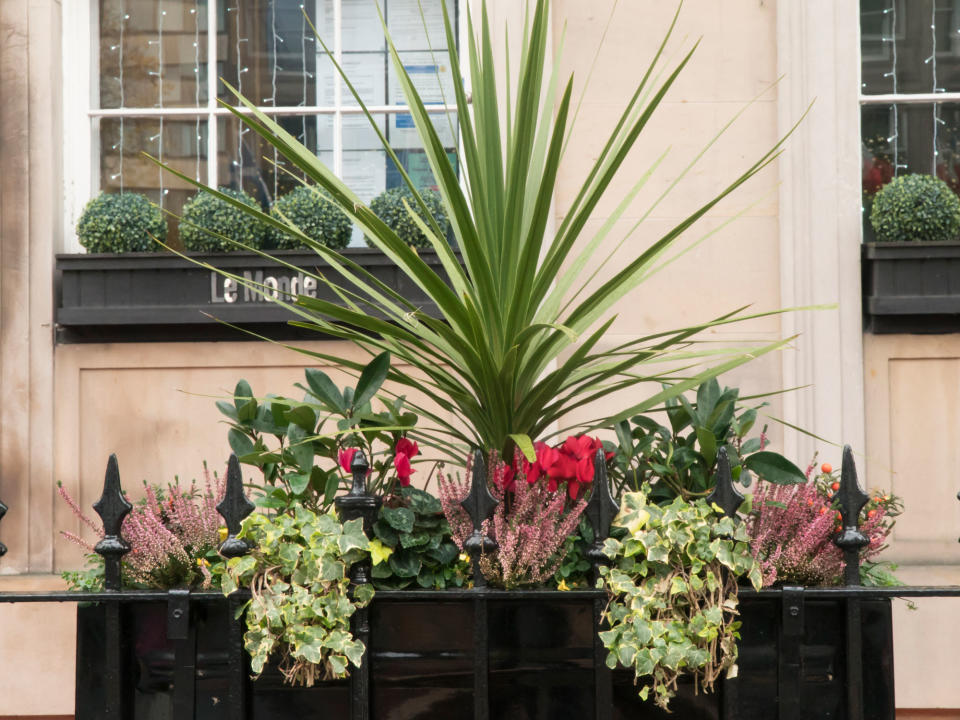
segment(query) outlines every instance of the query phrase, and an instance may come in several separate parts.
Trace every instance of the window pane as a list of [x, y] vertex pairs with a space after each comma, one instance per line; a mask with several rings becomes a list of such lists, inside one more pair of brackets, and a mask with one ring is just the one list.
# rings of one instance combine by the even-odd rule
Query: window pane
[[[874, 194], [896, 175], [912, 173], [935, 174], [960, 195], [960, 103], [947, 103], [938, 105], [897, 105], [863, 106], [861, 119], [862, 135], [862, 185], [865, 220], [869, 215]], [[865, 222], [865, 240], [873, 239], [869, 222]]]
[[[388, 57], [385, 53], [356, 52], [343, 55], [341, 66], [365, 105], [370, 106], [384, 105], [387, 101], [386, 84]], [[334, 76], [341, 86], [341, 106], [356, 106], [357, 102], [346, 84], [342, 79], [328, 56], [322, 55], [318, 59], [318, 71], [319, 93], [316, 101], [316, 105], [331, 107], [335, 105], [334, 90]]]
[[[222, 0], [218, 6], [218, 73], [248, 98], [259, 105], [270, 107], [314, 105], [316, 100], [316, 52], [313, 34], [301, 9], [305, 8], [312, 22], [314, 3], [291, 0]], [[221, 98], [233, 100], [233, 96], [221, 83], [217, 92]]]
[[[287, 192], [298, 184], [299, 173], [291, 174], [293, 167], [257, 134], [242, 127], [237, 119], [231, 116], [218, 118], [218, 172], [220, 185], [242, 189], [256, 199], [264, 209], [269, 208], [277, 197]], [[287, 131], [296, 136], [313, 152], [318, 154], [322, 161], [332, 167], [333, 163], [332, 146], [332, 118], [328, 116], [283, 116], [277, 120]]]
[[207, 103], [207, 49], [206, 34], [207, 0], [196, 0], [176, 3], [159, 0], [100, 0], [99, 88], [101, 108], [140, 107], [195, 107]]
[[[206, 161], [207, 127], [205, 122], [192, 120], [103, 118], [100, 122], [100, 186], [104, 192], [139, 192], [174, 213], [179, 214], [184, 202], [195, 193], [193, 186], [162, 170], [140, 153], [145, 152], [162, 160], [184, 174], [205, 181], [207, 172]], [[179, 246], [176, 224], [168, 218], [168, 243]]]
[[960, 91], [960, 4], [954, 0], [860, 0], [861, 16], [862, 90], [864, 94], [954, 92]]

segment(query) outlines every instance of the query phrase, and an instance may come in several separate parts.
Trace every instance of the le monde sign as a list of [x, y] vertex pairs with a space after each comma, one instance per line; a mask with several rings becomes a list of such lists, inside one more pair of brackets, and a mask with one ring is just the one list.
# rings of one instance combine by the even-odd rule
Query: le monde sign
[[214, 271], [210, 271], [210, 304], [236, 304], [263, 303], [302, 295], [317, 298], [317, 279], [301, 272], [293, 273], [272, 272], [261, 270], [246, 270], [241, 274], [245, 282], [240, 282], [234, 278], [223, 276]]

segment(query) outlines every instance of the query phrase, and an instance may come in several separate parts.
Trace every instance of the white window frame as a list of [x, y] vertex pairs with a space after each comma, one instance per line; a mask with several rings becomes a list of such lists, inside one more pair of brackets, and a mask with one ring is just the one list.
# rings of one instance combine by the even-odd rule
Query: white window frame
[[[73, 0], [63, 3], [63, 118], [64, 235], [59, 252], [83, 253], [75, 231], [77, 222], [86, 204], [100, 191], [100, 155], [97, 129], [101, 118], [200, 118], [207, 123], [207, 165], [206, 184], [215, 187], [218, 182], [217, 141], [218, 127], [217, 118], [231, 115], [229, 110], [219, 106], [216, 92], [208, 92], [207, 106], [199, 108], [128, 108], [102, 109], [99, 105], [99, 0]], [[333, 117], [333, 171], [342, 176], [343, 147], [342, 130], [344, 116], [363, 113], [359, 106], [343, 104], [341, 83], [334, 80], [334, 106], [259, 107], [268, 115], [301, 116], [329, 115]], [[218, 4], [233, 0], [207, 0], [207, 66], [208, 88], [215, 88], [218, 82], [216, 45]], [[342, 60], [342, 0], [333, 0], [334, 28], [334, 56], [339, 64]], [[468, 0], [459, 0], [458, 40], [462, 55], [468, 40], [465, 13], [474, 11]], [[409, 113], [407, 105], [380, 105], [366, 108], [372, 113], [385, 115]], [[430, 113], [457, 112], [456, 104], [430, 106]], [[461, 67], [468, 98], [471, 90], [468, 67]]]

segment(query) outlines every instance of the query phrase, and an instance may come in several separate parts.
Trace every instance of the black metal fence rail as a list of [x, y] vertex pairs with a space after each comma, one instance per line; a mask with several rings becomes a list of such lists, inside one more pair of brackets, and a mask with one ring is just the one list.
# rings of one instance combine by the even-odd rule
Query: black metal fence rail
[[[167, 635], [174, 647], [173, 709], [177, 720], [195, 719], [197, 640], [191, 617], [191, 600], [224, 600], [220, 592], [183, 590], [149, 591], [122, 588], [121, 559], [131, 549], [120, 533], [123, 520], [132, 508], [122, 493], [116, 455], [109, 456], [102, 496], [93, 506], [103, 521], [104, 537], [95, 547], [105, 566], [104, 592], [0, 592], [0, 603], [29, 603], [94, 602], [104, 604], [106, 622], [104, 667], [105, 699], [103, 717], [121, 720], [133, 716], [126, 690], [127, 672], [122, 654], [122, 608], [125, 604], [165, 602]], [[846, 718], [864, 720], [862, 663], [861, 602], [867, 599], [899, 597], [960, 597], [960, 586], [867, 588], [859, 586], [859, 550], [869, 542], [859, 529], [859, 513], [869, 498], [859, 484], [850, 446], [844, 448], [840, 488], [836, 495], [843, 525], [834, 542], [844, 551], [846, 563], [844, 586], [811, 588], [741, 589], [741, 597], [781, 596], [784, 634], [801, 634], [806, 600], [843, 597], [846, 610]], [[489, 701], [488, 606], [491, 601], [515, 599], [558, 599], [556, 590], [503, 591], [488, 588], [478, 566], [480, 554], [496, 550], [496, 542], [482, 527], [500, 503], [489, 493], [484, 455], [475, 453], [470, 491], [462, 504], [472, 521], [473, 531], [465, 546], [474, 566], [475, 587], [469, 589], [378, 591], [375, 602], [457, 599], [474, 603], [473, 699], [474, 720], [490, 720]], [[242, 588], [228, 597], [230, 624], [227, 706], [229, 718], [247, 719], [249, 703], [249, 666], [243, 646], [243, 621], [238, 612], [251, 595]], [[238, 536], [243, 519], [255, 509], [244, 491], [239, 461], [233, 454], [229, 458], [224, 499], [216, 506], [229, 532], [219, 551], [226, 557], [242, 556], [252, 549]], [[563, 600], [588, 600], [593, 602], [595, 720], [610, 720], [613, 714], [612, 673], [605, 663], [607, 652], [598, 636], [607, 599], [601, 590], [575, 590], [562, 593]], [[601, 550], [618, 507], [610, 491], [602, 450], [595, 459], [595, 486], [584, 513], [596, 537], [588, 553], [594, 579], [607, 559]], [[334, 502], [343, 520], [361, 518], [369, 535], [382, 501], [366, 492], [367, 461], [361, 451], [353, 457], [351, 491]], [[365, 661], [350, 674], [350, 720], [369, 720], [371, 710], [370, 663]], [[733, 517], [743, 500], [732, 479], [725, 450], [719, 450], [717, 486], [708, 499]], [[353, 630], [370, 652], [370, 611], [365, 607], [354, 614]], [[782, 720], [799, 717], [801, 698], [780, 697], [779, 716]], [[355, 584], [371, 582], [368, 562], [353, 565], [350, 580]], [[0, 519], [9, 510], [0, 502]], [[0, 557], [7, 551], [0, 542]]]

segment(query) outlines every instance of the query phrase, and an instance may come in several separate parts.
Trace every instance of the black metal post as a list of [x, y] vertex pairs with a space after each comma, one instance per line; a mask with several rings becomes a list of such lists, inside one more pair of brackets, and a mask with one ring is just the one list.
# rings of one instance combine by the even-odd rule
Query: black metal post
[[[251, 548], [246, 540], [238, 538], [242, 522], [255, 508], [244, 492], [242, 474], [237, 456], [231, 453], [228, 464], [224, 497], [217, 506], [217, 510], [224, 519], [229, 534], [219, 549], [221, 555], [228, 558], [239, 557], [247, 554]], [[247, 695], [248, 659], [243, 640], [243, 617], [237, 617], [244, 602], [234, 593], [228, 597], [229, 619], [229, 672], [227, 698], [230, 719], [245, 720], [248, 710]]]
[[[585, 516], [593, 531], [593, 541], [586, 554], [591, 564], [591, 582], [595, 587], [600, 577], [600, 567], [610, 563], [603, 551], [604, 542], [609, 536], [611, 524], [618, 511], [618, 506], [610, 491], [604, 451], [599, 448], [594, 460], [594, 480], [592, 493], [584, 512]], [[605, 598], [598, 597], [593, 600], [593, 636], [595, 687], [595, 720], [611, 720], [613, 704], [612, 671], [606, 664], [607, 651], [598, 634], [605, 625], [603, 616], [606, 604]]]
[[789, 586], [783, 588], [781, 594], [781, 619], [779, 639], [779, 645], [777, 649], [778, 665], [778, 720], [800, 720], [803, 702], [801, 694], [801, 681], [802, 669], [801, 644], [803, 639], [805, 622], [804, 613], [804, 591], [802, 587]]
[[[470, 493], [461, 503], [471, 519], [474, 530], [463, 546], [472, 559], [474, 578], [474, 590], [481, 592], [486, 589], [486, 580], [480, 568], [480, 559], [483, 554], [497, 551], [497, 543], [483, 532], [483, 522], [491, 516], [498, 504], [489, 491], [485, 459], [481, 450], [476, 450], [473, 460]], [[474, 720], [489, 720], [489, 655], [488, 606], [486, 597], [479, 593], [474, 599]]]
[[[2, 520], [6, 513], [9, 508], [2, 502], [0, 502], [0, 520]], [[9, 549], [0, 541], [0, 557], [4, 556]]]
[[[124, 518], [132, 509], [132, 505], [124, 498], [121, 488], [117, 458], [113, 453], [108, 459], [102, 496], [92, 507], [103, 520], [104, 536], [93, 549], [104, 559], [104, 589], [109, 592], [119, 592], [121, 588], [121, 557], [130, 551], [130, 545], [122, 538], [121, 529]], [[105, 663], [104, 682], [105, 694], [104, 717], [111, 720], [128, 717], [128, 700], [124, 692], [125, 683], [124, 672], [125, 664], [122, 649], [123, 632], [120, 603], [119, 599], [105, 603]]]
[[[860, 586], [860, 550], [869, 544], [869, 540], [860, 532], [859, 525], [860, 512], [870, 498], [859, 485], [851, 446], [845, 445], [843, 451], [840, 488], [836, 496], [839, 500], [843, 528], [839, 536], [834, 539], [835, 544], [843, 550], [845, 560], [844, 581], [847, 586]], [[863, 720], [862, 635], [861, 601], [859, 597], [851, 596], [846, 599], [847, 716], [849, 720]]]
[[[372, 537], [374, 524], [377, 519], [382, 500], [367, 493], [366, 481], [369, 465], [363, 451], [354, 454], [351, 464], [352, 487], [347, 495], [336, 498], [335, 505], [342, 521], [347, 521], [359, 518], [363, 523], [364, 531], [368, 537]], [[370, 636], [369, 609], [365, 607], [355, 611], [352, 621], [354, 637], [363, 643], [365, 649], [360, 667], [353, 670], [350, 675], [350, 720], [370, 720]], [[371, 566], [369, 560], [353, 564], [351, 568], [351, 581], [353, 585], [370, 583]]]
[[174, 645], [173, 717], [179, 720], [193, 720], [196, 716], [196, 628], [191, 619], [190, 606], [190, 591], [186, 589], [172, 589], [168, 591], [167, 612], [167, 637]]

